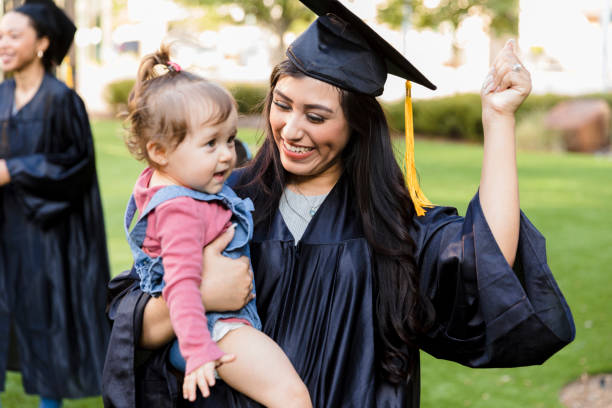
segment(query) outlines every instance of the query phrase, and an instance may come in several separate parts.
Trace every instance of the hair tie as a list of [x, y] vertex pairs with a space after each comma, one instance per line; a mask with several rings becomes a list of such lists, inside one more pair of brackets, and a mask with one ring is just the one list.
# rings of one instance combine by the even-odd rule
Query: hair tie
[[167, 67], [171, 70], [178, 73], [179, 71], [180, 73], [182, 69], [178, 63], [172, 61], [168, 61], [167, 63]]

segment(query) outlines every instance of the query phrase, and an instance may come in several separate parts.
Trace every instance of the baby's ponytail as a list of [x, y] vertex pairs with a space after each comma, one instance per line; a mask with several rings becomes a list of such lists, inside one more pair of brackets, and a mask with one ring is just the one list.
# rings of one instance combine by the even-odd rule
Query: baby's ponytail
[[135, 84], [129, 96], [128, 103], [128, 111], [131, 113], [138, 104], [138, 99], [143, 95], [144, 91], [149, 84], [150, 80], [161, 76], [167, 74], [177, 73], [178, 71], [170, 68], [170, 47], [166, 44], [162, 44], [159, 50], [143, 57], [139, 66], [136, 79]]
[[150, 102], [148, 100], [152, 93], [151, 86], [159, 88], [162, 84], [155, 84], [163, 76], [167, 76], [163, 82], [166, 82], [180, 72], [180, 68], [176, 69], [178, 65], [170, 61], [170, 47], [166, 44], [162, 44], [159, 50], [143, 57], [139, 66], [135, 83], [129, 95], [127, 107], [128, 112], [127, 119], [130, 124], [130, 128], [125, 141], [130, 152], [139, 160], [143, 159], [148, 160], [148, 156], [146, 150], [146, 143], [151, 139], [152, 135], [147, 134], [152, 124], [152, 119], [150, 109], [146, 109]]
[[170, 60], [170, 54], [169, 45], [163, 44], [157, 52], [146, 55], [141, 62], [138, 71], [136, 84], [143, 84], [149, 80], [168, 73], [177, 72], [173, 69], [171, 69]]

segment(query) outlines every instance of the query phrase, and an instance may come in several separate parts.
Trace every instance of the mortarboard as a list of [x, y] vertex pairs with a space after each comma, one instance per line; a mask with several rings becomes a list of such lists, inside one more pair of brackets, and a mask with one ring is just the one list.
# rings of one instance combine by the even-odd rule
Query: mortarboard
[[67, 15], [51, 0], [26, 0], [25, 4], [15, 9], [14, 11], [24, 14], [31, 18], [35, 23], [41, 35], [48, 37], [50, 44], [47, 52], [53, 61], [59, 65], [67, 53], [72, 43], [76, 31], [76, 27]]
[[414, 164], [414, 140], [412, 122], [411, 86], [410, 80], [435, 91], [435, 86], [392, 46], [380, 36], [370, 27], [337, 0], [299, 0], [319, 16], [288, 48], [286, 53], [289, 60], [304, 74], [347, 90], [366, 94], [374, 97], [382, 94], [388, 73], [401, 77], [406, 79], [406, 105], [405, 109], [406, 133], [406, 183], [418, 215], [424, 215], [426, 208], [432, 205], [420, 189]]

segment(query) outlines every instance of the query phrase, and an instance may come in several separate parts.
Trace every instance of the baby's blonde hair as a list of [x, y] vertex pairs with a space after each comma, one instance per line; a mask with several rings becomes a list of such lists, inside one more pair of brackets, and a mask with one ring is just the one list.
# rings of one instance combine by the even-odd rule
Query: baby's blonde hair
[[159, 167], [149, 157], [146, 146], [148, 142], [154, 141], [171, 150], [177, 147], [191, 130], [206, 124], [214, 125], [225, 122], [236, 109], [235, 100], [227, 90], [195, 74], [170, 67], [169, 45], [162, 45], [159, 51], [145, 56], [140, 64], [136, 81], [128, 100], [128, 115], [129, 129], [126, 138], [126, 145], [133, 156], [140, 160], [146, 160], [151, 167]]

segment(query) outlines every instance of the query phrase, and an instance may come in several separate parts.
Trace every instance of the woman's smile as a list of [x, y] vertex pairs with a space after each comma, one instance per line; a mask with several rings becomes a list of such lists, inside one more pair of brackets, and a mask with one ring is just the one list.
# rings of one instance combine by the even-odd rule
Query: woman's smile
[[13, 53], [8, 53], [0, 52], [0, 59], [2, 62], [2, 64], [9, 64], [14, 57], [15, 59], [15, 54]]
[[310, 157], [314, 153], [315, 147], [307, 147], [303, 146], [293, 145], [289, 143], [283, 139], [282, 142], [282, 147], [286, 155], [293, 159], [297, 160], [301, 160]]

